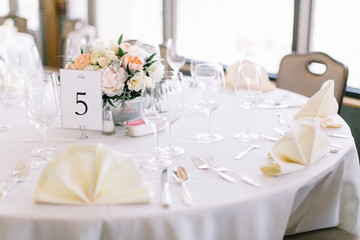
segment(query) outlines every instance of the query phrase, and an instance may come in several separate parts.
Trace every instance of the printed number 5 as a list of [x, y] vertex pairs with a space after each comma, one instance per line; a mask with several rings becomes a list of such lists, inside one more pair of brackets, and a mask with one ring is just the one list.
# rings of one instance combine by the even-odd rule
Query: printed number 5
[[88, 107], [86, 103], [87, 102], [85, 102], [81, 100], [79, 100], [79, 95], [84, 95], [85, 97], [86, 93], [87, 92], [77, 92], [76, 95], [76, 104], [83, 104], [85, 109], [84, 110], [82, 113], [76, 112], [74, 113], [78, 115], [83, 115], [87, 113], [88, 109]]

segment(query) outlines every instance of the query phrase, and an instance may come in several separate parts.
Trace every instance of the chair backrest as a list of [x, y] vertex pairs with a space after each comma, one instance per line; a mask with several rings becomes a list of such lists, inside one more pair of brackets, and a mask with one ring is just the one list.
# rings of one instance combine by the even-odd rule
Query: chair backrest
[[18, 30], [20, 32], [28, 33], [27, 23], [27, 19], [25, 18], [19, 17], [14, 14], [11, 13], [6, 16], [4, 16], [0, 17], [0, 25], [2, 25], [6, 19], [12, 19], [14, 23], [14, 25]]
[[96, 39], [96, 28], [92, 26], [85, 24], [83, 24], [80, 29], [72, 31], [68, 33], [67, 33], [62, 42], [61, 47], [61, 54], [63, 57], [61, 61], [60, 67], [65, 67], [68, 58], [73, 58], [81, 54], [81, 52], [80, 48], [82, 44], [87, 44]]
[[[294, 54], [286, 55], [281, 61], [279, 69], [278, 76], [276, 81], [277, 87], [292, 91], [303, 95], [309, 97], [315, 94], [321, 87], [324, 82], [330, 79], [335, 81], [334, 95], [338, 102], [340, 112], [340, 109], [345, 91], [346, 84], [348, 76], [348, 67], [342, 63], [337, 61], [325, 53], [317, 52], [311, 52], [313, 53], [299, 54]], [[314, 65], [322, 66], [325, 69], [319, 73], [313, 70]]]

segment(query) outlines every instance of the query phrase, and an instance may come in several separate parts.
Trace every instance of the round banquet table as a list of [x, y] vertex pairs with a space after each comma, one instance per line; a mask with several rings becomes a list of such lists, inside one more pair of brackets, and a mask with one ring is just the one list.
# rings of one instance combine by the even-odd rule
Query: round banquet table
[[[227, 90], [223, 103], [212, 115], [212, 128], [214, 132], [221, 133], [224, 137], [222, 142], [210, 144], [197, 143], [194, 139], [195, 134], [207, 131], [207, 117], [203, 113], [188, 111], [172, 127], [173, 144], [185, 148], [185, 154], [174, 159], [169, 171], [175, 166], [183, 166], [188, 170], [190, 178], [186, 185], [193, 196], [194, 206], [184, 206], [181, 196], [181, 185], [171, 181], [170, 188], [172, 203], [169, 208], [162, 207], [160, 203], [161, 189], [160, 170], [141, 169], [145, 179], [152, 186], [153, 196], [151, 204], [79, 206], [67, 205], [38, 204], [32, 199], [41, 170], [32, 170], [24, 182], [18, 183], [0, 204], [0, 239], [5, 240], [34, 239], [39, 240], [74, 239], [78, 240], [115, 239], [176, 239], [197, 240], [228, 239], [281, 239], [286, 235], [334, 226], [360, 236], [360, 225], [359, 220], [360, 210], [359, 201], [360, 195], [359, 162], [355, 144], [348, 126], [338, 114], [334, 120], [345, 125], [340, 129], [324, 130], [328, 132], [346, 134], [348, 138], [338, 138], [330, 137], [330, 141], [344, 147], [337, 153], [326, 152], [324, 156], [312, 165], [301, 171], [278, 177], [265, 176], [259, 168], [268, 162], [267, 154], [273, 145], [273, 141], [266, 140], [259, 149], [253, 150], [241, 160], [234, 160], [235, 155], [250, 146], [251, 142], [239, 142], [232, 137], [234, 133], [244, 130], [245, 123], [244, 110], [240, 109], [235, 94]], [[0, 110], [0, 124], [8, 123], [11, 127], [8, 131], [0, 133], [0, 179], [6, 177], [19, 159], [34, 160], [29, 151], [41, 145], [39, 132], [29, 121], [19, 98], [9, 100], [12, 107]], [[126, 136], [123, 126], [117, 126], [115, 135], [105, 136], [99, 131], [87, 131], [88, 140], [79, 140], [80, 133], [79, 129], [62, 129], [61, 124], [61, 113], [49, 128], [47, 133], [49, 144], [59, 146], [63, 150], [74, 144], [96, 144], [100, 143], [132, 155], [138, 164], [151, 155], [154, 145], [154, 135], [149, 135], [136, 138]], [[292, 115], [300, 108], [268, 109], [257, 108], [251, 111], [251, 131], [275, 137], [281, 137], [273, 128], [284, 128], [279, 122], [276, 112], [282, 111], [285, 119], [291, 126], [293, 122]], [[236, 184], [225, 181], [212, 171], [196, 169], [191, 160], [194, 155], [204, 160], [208, 157], [213, 157], [224, 166], [247, 176], [261, 184], [262, 188], [256, 188], [240, 181]], [[290, 104], [306, 103], [306, 97], [280, 89], [276, 89], [263, 95], [263, 99], [277, 99]], [[160, 144], [165, 146], [167, 135], [163, 131], [160, 135]]]

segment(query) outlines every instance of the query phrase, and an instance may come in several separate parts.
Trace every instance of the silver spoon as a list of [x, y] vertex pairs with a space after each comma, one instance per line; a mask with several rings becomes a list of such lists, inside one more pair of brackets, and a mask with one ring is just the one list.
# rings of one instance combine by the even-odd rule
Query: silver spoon
[[191, 195], [186, 186], [185, 183], [189, 178], [188, 174], [185, 168], [181, 167], [182, 166], [178, 166], [173, 169], [173, 173], [174, 179], [177, 183], [181, 183], [182, 184], [183, 194], [183, 200], [186, 205], [192, 205], [193, 203], [193, 201]]

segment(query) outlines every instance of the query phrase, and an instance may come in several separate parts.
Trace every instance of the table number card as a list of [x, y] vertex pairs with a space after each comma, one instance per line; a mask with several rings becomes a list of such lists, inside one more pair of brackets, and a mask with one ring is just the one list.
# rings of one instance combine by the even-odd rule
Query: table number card
[[93, 130], [102, 130], [102, 94], [101, 75], [101, 71], [71, 70], [60, 69], [61, 93], [62, 128], [78, 128], [81, 126]]

